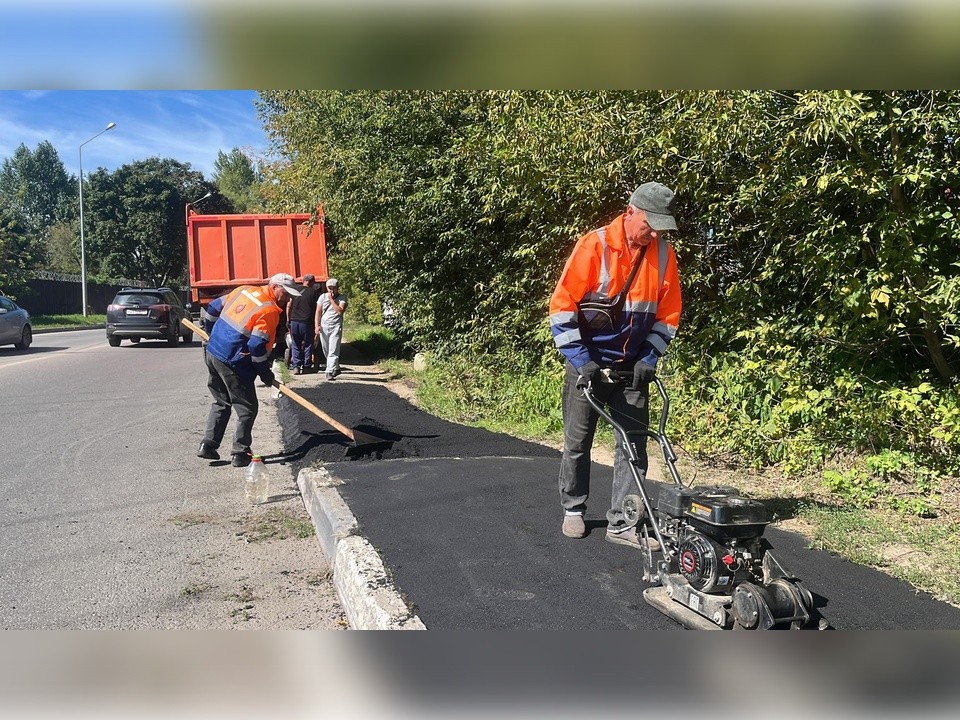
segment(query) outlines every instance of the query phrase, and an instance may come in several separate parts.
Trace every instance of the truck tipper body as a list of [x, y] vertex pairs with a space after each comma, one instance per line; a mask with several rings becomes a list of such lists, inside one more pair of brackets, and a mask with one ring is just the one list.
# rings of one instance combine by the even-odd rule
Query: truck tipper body
[[237, 287], [245, 285], [264, 285], [276, 273], [289, 273], [300, 281], [305, 274], [313, 274], [319, 284], [328, 278], [328, 270], [322, 207], [318, 207], [315, 222], [310, 226], [311, 214], [199, 214], [188, 203], [186, 214], [190, 292], [193, 313], [197, 314], [212, 300]]

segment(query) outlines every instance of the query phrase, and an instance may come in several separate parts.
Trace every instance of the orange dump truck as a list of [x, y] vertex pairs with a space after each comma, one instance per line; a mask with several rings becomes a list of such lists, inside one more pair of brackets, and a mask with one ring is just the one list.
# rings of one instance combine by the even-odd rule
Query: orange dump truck
[[328, 270], [322, 207], [317, 208], [316, 222], [310, 226], [311, 214], [272, 215], [268, 214], [198, 214], [189, 203], [186, 207], [189, 279], [193, 315], [198, 315], [201, 308], [217, 297], [240, 285], [264, 285], [273, 274], [281, 272], [289, 273], [299, 280], [306, 274], [313, 274], [319, 284], [328, 278]]

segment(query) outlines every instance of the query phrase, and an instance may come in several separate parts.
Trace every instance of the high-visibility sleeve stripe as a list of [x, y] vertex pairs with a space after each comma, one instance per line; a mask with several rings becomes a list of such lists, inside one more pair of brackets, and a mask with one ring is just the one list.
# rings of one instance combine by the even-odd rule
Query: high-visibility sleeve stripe
[[561, 311], [550, 315], [549, 319], [551, 327], [554, 327], [568, 323], [572, 323], [576, 322], [577, 316], [577, 312], [565, 311]]
[[667, 342], [664, 338], [657, 334], [653, 333], [647, 336], [646, 342], [648, 343], [657, 351], [659, 355], [663, 355], [666, 352]]
[[662, 336], [668, 340], [672, 340], [676, 336], [677, 328], [678, 327], [659, 321], [652, 326], [651, 331], [652, 333], [656, 333]]
[[581, 341], [582, 337], [579, 328], [556, 334], [554, 338], [555, 345], [559, 348], [573, 343], [577, 343]]
[[646, 313], [655, 314], [657, 309], [657, 302], [653, 301], [627, 301], [624, 306], [624, 309], [629, 312], [640, 313]]
[[662, 235], [660, 235], [658, 241], [658, 276], [659, 280], [658, 285], [658, 291], [663, 287], [669, 252], [666, 238]]
[[611, 261], [611, 250], [606, 241], [606, 228], [601, 228], [596, 231], [599, 239], [602, 251], [599, 278], [599, 286], [594, 296], [605, 297], [609, 294], [609, 290], [611, 279], [610, 269]]

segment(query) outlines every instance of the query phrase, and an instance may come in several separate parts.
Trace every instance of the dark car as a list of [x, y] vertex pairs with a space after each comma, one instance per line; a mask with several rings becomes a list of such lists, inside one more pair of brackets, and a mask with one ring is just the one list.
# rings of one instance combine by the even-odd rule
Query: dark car
[[0, 294], [0, 345], [14, 344], [17, 349], [25, 349], [29, 347], [32, 341], [32, 330], [29, 313], [4, 295]]
[[189, 310], [175, 291], [169, 288], [125, 288], [118, 292], [112, 303], [107, 307], [106, 333], [109, 344], [117, 348], [125, 337], [135, 344], [142, 338], [166, 339], [169, 345], [176, 346], [181, 337], [185, 344], [193, 341], [193, 332], [181, 324], [181, 320], [185, 318], [190, 319]]

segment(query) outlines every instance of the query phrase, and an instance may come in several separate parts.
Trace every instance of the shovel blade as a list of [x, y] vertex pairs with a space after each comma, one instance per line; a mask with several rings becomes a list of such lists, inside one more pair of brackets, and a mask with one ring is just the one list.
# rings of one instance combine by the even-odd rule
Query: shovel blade
[[346, 449], [346, 456], [354, 458], [372, 454], [378, 454], [390, 449], [393, 445], [394, 440], [383, 437], [370, 434], [354, 428], [352, 430], [354, 443]]

